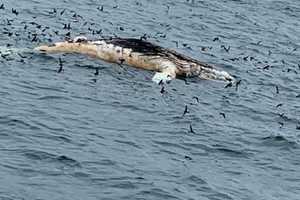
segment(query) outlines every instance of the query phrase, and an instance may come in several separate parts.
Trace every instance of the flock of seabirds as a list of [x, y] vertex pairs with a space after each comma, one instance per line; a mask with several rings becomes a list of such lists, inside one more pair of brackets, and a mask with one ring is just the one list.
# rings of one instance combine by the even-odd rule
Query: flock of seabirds
[[[147, 40], [150, 36], [145, 34], [139, 38], [121, 38], [116, 36], [112, 37], [102, 37], [102, 29], [98, 30], [89, 27], [88, 29], [92, 35], [100, 36], [101, 39], [91, 40], [84, 36], [78, 36], [71, 39], [71, 23], [64, 24], [62, 29], [69, 31], [64, 34], [65, 40], [60, 42], [54, 42], [51, 38], [52, 34], [59, 36], [61, 31], [53, 31], [53, 34], [45, 33], [51, 28], [39, 24], [34, 21], [21, 23], [25, 26], [22, 28], [26, 31], [29, 26], [33, 26], [41, 31], [38, 35], [35, 31], [29, 31], [28, 39], [35, 43], [41, 43], [40, 37], [51, 36], [47, 38], [48, 44], [44, 44], [33, 49], [35, 52], [48, 53], [76, 53], [83, 54], [106, 61], [106, 62], [115, 63], [121, 66], [125, 65], [156, 72], [151, 80], [162, 86], [160, 92], [165, 93], [165, 84], [176, 78], [182, 79], [187, 83], [186, 78], [193, 77], [199, 77], [200, 79], [217, 80], [227, 82], [225, 88], [236, 86], [235, 87], [237, 91], [242, 80], [236, 80], [236, 77], [223, 70], [218, 69], [214, 66], [192, 58], [167, 48], [162, 47]], [[4, 27], [2, 34], [6, 35], [10, 37], [14, 36], [18, 37], [21, 33], [13, 32], [11, 29]], [[14, 60], [10, 56], [10, 51], [2, 52], [0, 47], [0, 57], [7, 61]], [[64, 15], [67, 9], [59, 10], [55, 8], [48, 12], [51, 15]], [[9, 27], [13, 25], [14, 19], [1, 19], [4, 20], [5, 25]], [[82, 16], [73, 11], [69, 11], [74, 19], [83, 19]], [[63, 60], [59, 57], [59, 68], [56, 72], [60, 73], [63, 71]], [[247, 56], [242, 58], [236, 58], [230, 59], [233, 61], [241, 59], [253, 61], [256, 58]], [[28, 57], [19, 52], [16, 54], [21, 58], [18, 62], [23, 62]], [[11, 13], [18, 17], [19, 11], [16, 9], [12, 8]], [[182, 117], [189, 112], [187, 104], [185, 106]], [[226, 47], [222, 44], [221, 46], [226, 52], [230, 52], [230, 46]], [[97, 10], [104, 13], [104, 7], [100, 5]], [[5, 5], [1, 3], [0, 11], [7, 9]], [[13, 49], [11, 44], [7, 44], [6, 49]], [[262, 70], [268, 70], [271, 65], [266, 65]], [[189, 128], [191, 133], [195, 133], [191, 124]], [[99, 75], [99, 68], [96, 68], [95, 76]], [[223, 117], [226, 118], [225, 112], [218, 113]], [[277, 95], [279, 92], [279, 87], [275, 86]], [[217, 41], [220, 38], [214, 37], [213, 42]], [[125, 31], [123, 27], [119, 27], [121, 31]], [[280, 107], [284, 104], [280, 103], [276, 107]], [[198, 97], [192, 97], [198, 102]], [[300, 131], [300, 125], [295, 128]], [[160, 35], [163, 39], [167, 35]], [[284, 124], [279, 122], [281, 128]], [[83, 25], [88, 25], [86, 21]], [[279, 115], [284, 118], [284, 114]], [[201, 49], [205, 51], [206, 47]], [[269, 51], [269, 55], [273, 52]], [[187, 44], [182, 45], [187, 47]], [[178, 48], [178, 41], [176, 45]], [[118, 6], [112, 7], [117, 8]], [[300, 70], [300, 65], [298, 66]]]

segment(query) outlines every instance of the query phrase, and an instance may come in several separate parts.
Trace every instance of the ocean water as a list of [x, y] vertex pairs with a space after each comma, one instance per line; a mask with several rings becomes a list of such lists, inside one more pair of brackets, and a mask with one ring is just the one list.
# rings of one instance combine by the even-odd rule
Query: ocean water
[[[200, 200], [300, 200], [300, 15], [300, 0], [213, 0], [209, 1], [191, 0], [130, 0], [126, 1], [92, 0], [51, 0], [1, 0], [0, 6], [0, 200], [74, 200], [91, 199]], [[38, 45], [62, 40], [82, 34], [93, 39], [105, 36], [136, 37], [146, 36], [150, 41], [180, 52], [223, 69], [236, 76], [241, 84], [228, 87], [222, 82], [193, 79], [175, 80], [163, 88], [150, 80], [154, 73], [127, 67], [123, 67], [79, 55], [42, 55], [31, 50]], [[63, 71], [59, 73], [59, 57], [63, 62]], [[100, 75], [94, 75], [97, 67]], [[187, 105], [188, 113], [183, 114]]]

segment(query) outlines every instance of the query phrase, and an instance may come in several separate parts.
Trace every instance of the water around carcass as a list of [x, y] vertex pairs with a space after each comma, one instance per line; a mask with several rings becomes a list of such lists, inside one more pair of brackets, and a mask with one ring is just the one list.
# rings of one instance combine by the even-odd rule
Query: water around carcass
[[[233, 0], [192, 1], [182, 0], [103, 1], [89, 0], [82, 1], [66, 0], [39, 1], [31, 0], [1, 0], [0, 5], [0, 47], [0, 199], [71, 199], [192, 199], [222, 200], [227, 199], [300, 200], [300, 77], [300, 2], [296, 0], [261, 1]], [[161, 91], [161, 87], [150, 80], [154, 73], [123, 66], [124, 67], [79, 55], [42, 55], [29, 50], [41, 44], [62, 40], [67, 36], [72, 37], [85, 34], [89, 39], [104, 36], [135, 37], [147, 36], [148, 40], [217, 66], [236, 76], [240, 84], [225, 88], [226, 83], [194, 79], [174, 80]], [[58, 73], [60, 57], [63, 61], [63, 71]], [[188, 112], [183, 115], [186, 105]], [[94, 74], [99, 67], [99, 75]]]

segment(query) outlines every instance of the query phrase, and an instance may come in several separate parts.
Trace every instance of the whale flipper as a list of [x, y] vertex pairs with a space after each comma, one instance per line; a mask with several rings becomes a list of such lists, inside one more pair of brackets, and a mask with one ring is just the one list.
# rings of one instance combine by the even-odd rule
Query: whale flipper
[[176, 67], [172, 66], [168, 66], [170, 67], [166, 67], [161, 71], [163, 72], [156, 72], [153, 77], [152, 80], [154, 82], [158, 84], [164, 83], [168, 83], [172, 80], [176, 78]]
[[170, 74], [163, 72], [156, 72], [152, 78], [152, 81], [158, 84], [164, 83], [168, 83], [173, 79]]

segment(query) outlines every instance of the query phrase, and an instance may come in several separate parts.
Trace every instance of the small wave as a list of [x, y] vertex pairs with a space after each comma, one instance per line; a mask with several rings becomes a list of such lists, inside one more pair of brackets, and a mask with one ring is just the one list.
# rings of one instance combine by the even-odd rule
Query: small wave
[[136, 197], [139, 197], [145, 199], [177, 199], [179, 200], [180, 198], [160, 188], [153, 188], [149, 190], [145, 190], [140, 192], [136, 194]]
[[248, 157], [249, 155], [249, 154], [244, 152], [244, 151], [239, 150], [235, 150], [227, 148], [215, 148], [214, 151], [220, 152], [225, 154], [226, 155], [234, 157]]
[[44, 161], [58, 164], [62, 164], [66, 166], [73, 167], [79, 167], [81, 166], [79, 162], [72, 158], [65, 155], [57, 155], [50, 153], [38, 150], [25, 150], [23, 153], [24, 156], [31, 160], [33, 160]]
[[262, 138], [263, 142], [263, 145], [272, 146], [290, 148], [295, 148], [299, 147], [299, 146], [298, 142], [287, 136], [281, 135], [272, 135], [270, 136], [269, 136]]
[[26, 121], [22, 119], [18, 119], [14, 117], [6, 116], [0, 116], [0, 124], [1, 124], [11, 127], [16, 127], [24, 129], [25, 128], [32, 130], [40, 130], [40, 128], [36, 126], [31, 124], [32, 123], [26, 122]]
[[184, 179], [186, 180], [183, 181], [191, 182], [195, 184], [195, 185], [199, 187], [199, 185], [206, 185], [207, 183], [206, 181], [197, 176], [193, 175], [190, 176]]
[[50, 95], [47, 95], [45, 96], [40, 97], [37, 99], [42, 100], [69, 100], [71, 99], [65, 96]]

